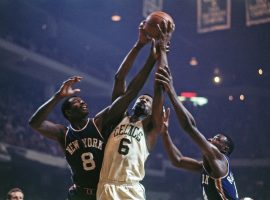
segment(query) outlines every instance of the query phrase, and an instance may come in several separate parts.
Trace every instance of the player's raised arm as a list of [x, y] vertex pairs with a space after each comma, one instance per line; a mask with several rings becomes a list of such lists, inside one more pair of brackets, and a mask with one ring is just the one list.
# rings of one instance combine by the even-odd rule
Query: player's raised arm
[[138, 94], [144, 85], [156, 61], [156, 53], [155, 40], [153, 39], [151, 43], [151, 49], [148, 57], [146, 62], [143, 67], [131, 81], [128, 86], [127, 89], [123, 95], [122, 95], [117, 99], [107, 108], [98, 114], [95, 118], [96, 123], [99, 127], [99, 130], [102, 131], [102, 128], [109, 124], [113, 123], [117, 121], [123, 117], [123, 113], [125, 113], [128, 108], [129, 105]]
[[[154, 93], [152, 109], [151, 115], [150, 115], [143, 121], [144, 125], [144, 128], [147, 134], [147, 145], [149, 150], [152, 150], [156, 143], [157, 136], [161, 129], [162, 125], [162, 112], [164, 100], [164, 89], [162, 85], [163, 84], [158, 83], [155, 78], [154, 85]], [[158, 58], [157, 71], [158, 71], [168, 65], [167, 53], [169, 50], [170, 41], [172, 34], [174, 30], [174, 26], [173, 22], [168, 21], [168, 22], [163, 21], [161, 25], [164, 29], [161, 29], [159, 24], [158, 23], [157, 27], [159, 31], [160, 38], [157, 47], [158, 54]]]
[[40, 133], [45, 136], [52, 139], [57, 140], [61, 139], [66, 129], [63, 125], [57, 124], [47, 120], [48, 116], [54, 108], [58, 102], [60, 102], [63, 98], [74, 95], [76, 93], [80, 91], [80, 89], [73, 89], [72, 86], [76, 83], [78, 82], [83, 78], [78, 76], [74, 76], [65, 81], [60, 88], [49, 100], [39, 107], [35, 113], [33, 114], [29, 120], [29, 124], [32, 128]]
[[146, 35], [145, 31], [143, 28], [145, 21], [142, 21], [139, 26], [139, 35], [138, 39], [132, 48], [128, 53], [122, 62], [117, 71], [114, 78], [114, 83], [112, 95], [112, 102], [117, 98], [122, 95], [123, 95], [126, 90], [126, 77], [132, 66], [138, 54], [142, 48], [143, 47], [150, 41], [151, 41]]
[[183, 156], [181, 152], [174, 144], [172, 140], [168, 130], [169, 126], [169, 122], [170, 110], [168, 107], [166, 111], [164, 109], [163, 118], [163, 125], [161, 131], [162, 141], [165, 148], [165, 150], [172, 164], [176, 167], [184, 169], [191, 171], [201, 172], [202, 168], [202, 162], [189, 157]]
[[227, 162], [223, 162], [225, 159], [224, 155], [220, 152], [218, 148], [209, 142], [205, 137], [198, 129], [194, 119], [190, 112], [186, 109], [180, 100], [179, 100], [174, 88], [171, 74], [169, 69], [167, 66], [161, 70], [158, 76], [158, 81], [164, 85], [177, 115], [178, 120], [181, 126], [185, 131], [192, 139], [198, 146], [201, 150], [205, 158], [208, 162], [211, 168], [214, 172], [216, 177], [220, 177], [221, 175], [225, 175], [227, 167], [226, 168]]

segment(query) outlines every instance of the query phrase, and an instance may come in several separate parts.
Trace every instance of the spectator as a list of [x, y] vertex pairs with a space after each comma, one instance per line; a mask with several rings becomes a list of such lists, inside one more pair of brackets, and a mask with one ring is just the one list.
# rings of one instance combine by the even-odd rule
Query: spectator
[[22, 200], [24, 199], [24, 195], [23, 191], [19, 188], [12, 188], [7, 194], [7, 200]]

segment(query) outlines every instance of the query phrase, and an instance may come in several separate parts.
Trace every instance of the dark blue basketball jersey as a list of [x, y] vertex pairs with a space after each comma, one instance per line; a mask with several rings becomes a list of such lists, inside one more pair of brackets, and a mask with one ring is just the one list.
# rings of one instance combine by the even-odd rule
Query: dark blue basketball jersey
[[65, 149], [65, 153], [66, 159], [70, 167], [72, 175], [72, 179], [75, 184], [82, 187], [96, 188], [99, 180], [99, 176], [102, 164], [104, 154], [105, 142], [101, 134], [95, 125], [93, 119], [88, 119], [86, 126], [79, 130], [75, 130], [70, 125], [66, 134]]
[[201, 182], [203, 193], [203, 199], [206, 200], [239, 200], [235, 181], [233, 175], [232, 171], [231, 171], [228, 158], [226, 157], [228, 161], [228, 172], [224, 177], [220, 178], [217, 179], [210, 176], [205, 169], [204, 167], [201, 176]]

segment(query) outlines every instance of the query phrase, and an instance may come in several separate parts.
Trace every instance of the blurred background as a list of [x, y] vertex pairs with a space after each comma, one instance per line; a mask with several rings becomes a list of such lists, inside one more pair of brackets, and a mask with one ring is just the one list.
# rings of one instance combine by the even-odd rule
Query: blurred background
[[[174, 84], [180, 98], [195, 117], [198, 127], [207, 138], [219, 133], [229, 134], [235, 142], [235, 152], [230, 156], [240, 198], [249, 197], [258, 200], [270, 199], [269, 184], [270, 156], [269, 123], [270, 115], [270, 0], [150, 0], [90, 0], [29, 0], [25, 1], [15, 0], [0, 0], [0, 119], [0, 198], [4, 198], [8, 190], [13, 187], [20, 187], [25, 193], [25, 200], [63, 200], [71, 183], [69, 170], [65, 161], [64, 156], [57, 144], [41, 136], [29, 128], [28, 119], [38, 107], [54, 94], [64, 80], [73, 75], [80, 75], [84, 77], [83, 81], [77, 85], [81, 90], [81, 95], [88, 102], [91, 117], [110, 103], [110, 97], [115, 73], [125, 56], [137, 40], [139, 23], [152, 11], [162, 10], [168, 13], [174, 18], [176, 28], [172, 38], [170, 51], [168, 57], [174, 80]], [[173, 168], [169, 162], [160, 140], [146, 163], [147, 172], [143, 183], [146, 189], [147, 199], [152, 200], [201, 200], [200, 175]], [[200, 159], [201, 155], [199, 150], [180, 128], [172, 110], [170, 120], [170, 131], [175, 143], [181, 150], [184, 155]], [[142, 66], [149, 52], [150, 44], [141, 51], [128, 77], [129, 81]], [[59, 105], [50, 116], [51, 120], [68, 125], [62, 116]], [[143, 93], [148, 92], [152, 93], [153, 83], [153, 72], [143, 89]], [[166, 97], [166, 107], [172, 106]]]

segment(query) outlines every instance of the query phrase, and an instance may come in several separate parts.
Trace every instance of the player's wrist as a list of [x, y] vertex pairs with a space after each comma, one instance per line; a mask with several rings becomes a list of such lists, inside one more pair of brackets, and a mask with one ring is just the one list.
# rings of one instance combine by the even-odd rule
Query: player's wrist
[[160, 50], [166, 50], [166, 46], [165, 43], [160, 43]]
[[54, 98], [57, 100], [60, 100], [64, 98], [64, 95], [59, 91], [55, 93], [53, 97]]

